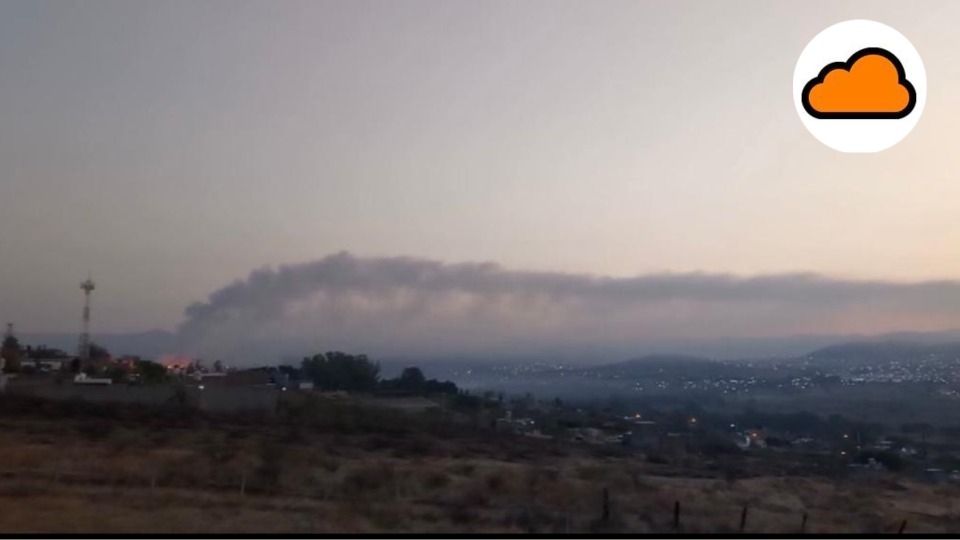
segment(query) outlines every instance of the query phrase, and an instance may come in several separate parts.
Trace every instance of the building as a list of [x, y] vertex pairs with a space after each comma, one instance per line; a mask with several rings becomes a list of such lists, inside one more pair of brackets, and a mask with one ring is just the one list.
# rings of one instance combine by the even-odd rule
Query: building
[[112, 384], [112, 379], [108, 378], [102, 378], [90, 377], [84, 373], [80, 373], [76, 375], [73, 380], [74, 384], [86, 385], [105, 386]]
[[507, 411], [506, 416], [496, 420], [496, 429], [501, 432], [524, 433], [534, 430], [535, 421], [531, 418], [514, 418], [511, 411]]
[[255, 368], [253, 369], [231, 371], [223, 374], [205, 373], [200, 375], [203, 384], [230, 386], [266, 386], [275, 384], [271, 371], [266, 368]]
[[624, 444], [630, 446], [643, 449], [653, 449], [659, 447], [660, 435], [660, 428], [657, 422], [649, 420], [634, 420], [630, 430], [624, 434]]
[[690, 440], [690, 434], [687, 432], [669, 432], [660, 438], [659, 451], [664, 454], [676, 457], [684, 455], [688, 452]]

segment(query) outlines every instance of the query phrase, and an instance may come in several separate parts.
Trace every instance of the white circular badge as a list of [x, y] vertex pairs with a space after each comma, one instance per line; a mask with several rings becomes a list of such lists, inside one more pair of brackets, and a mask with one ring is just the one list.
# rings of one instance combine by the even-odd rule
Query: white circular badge
[[796, 110], [806, 128], [822, 143], [841, 152], [860, 153], [880, 152], [897, 144], [913, 129], [923, 112], [926, 100], [926, 72], [919, 54], [907, 38], [889, 26], [871, 20], [850, 20], [829, 26], [813, 38], [802, 52], [796, 64], [793, 81], [793, 94]]

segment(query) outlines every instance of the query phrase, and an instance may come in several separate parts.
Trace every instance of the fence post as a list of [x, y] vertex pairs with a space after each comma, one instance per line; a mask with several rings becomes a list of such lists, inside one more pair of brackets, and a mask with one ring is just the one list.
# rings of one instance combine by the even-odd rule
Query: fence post
[[606, 487], [604, 487], [602, 493], [602, 504], [601, 523], [605, 526], [609, 523], [610, 517], [610, 502], [609, 489]]
[[907, 524], [907, 520], [905, 518], [901, 523], [897, 534], [903, 534], [905, 530]]
[[740, 525], [739, 529], [741, 533], [744, 532], [746, 526], [748, 509], [747, 505], [744, 505], [741, 514]]
[[676, 500], [674, 505], [673, 526], [674, 530], [679, 530], [680, 524], [680, 501]]
[[55, 484], [59, 484], [60, 480], [61, 471], [62, 463], [62, 457], [55, 462], [53, 480]]
[[808, 517], [808, 515], [805, 511], [802, 516], [800, 531], [801, 534], [805, 534]]

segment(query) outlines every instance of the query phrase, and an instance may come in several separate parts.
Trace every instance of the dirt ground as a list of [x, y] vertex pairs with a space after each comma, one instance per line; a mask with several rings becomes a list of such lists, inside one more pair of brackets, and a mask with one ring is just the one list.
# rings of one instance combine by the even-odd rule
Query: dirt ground
[[513, 437], [440, 437], [424, 433], [336, 433], [257, 424], [240, 425], [211, 423], [171, 427], [88, 418], [50, 419], [1, 416], [0, 421], [0, 533], [243, 533], [458, 532], [543, 533], [586, 532], [641, 533], [674, 531], [674, 505], [679, 502], [681, 532], [737, 532], [746, 506], [745, 532], [768, 533], [884, 533], [896, 533], [905, 519], [907, 533], [948, 533], [960, 531], [960, 489], [952, 484], [928, 484], [881, 472], [862, 477], [831, 478], [825, 475], [761, 475], [732, 478], [697, 467], [649, 463], [637, 455], [602, 455], [549, 442]]

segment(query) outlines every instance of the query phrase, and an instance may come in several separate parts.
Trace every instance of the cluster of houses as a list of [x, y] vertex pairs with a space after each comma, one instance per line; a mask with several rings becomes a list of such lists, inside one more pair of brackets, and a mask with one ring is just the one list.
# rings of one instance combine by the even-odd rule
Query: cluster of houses
[[552, 413], [546, 408], [527, 405], [524, 409], [529, 415], [517, 415], [508, 409], [495, 423], [496, 431], [529, 437], [557, 438], [592, 446], [621, 446], [631, 448], [643, 453], [671, 456], [680, 456], [704, 451], [713, 444], [727, 445], [742, 452], [800, 452], [805, 454], [834, 455], [854, 474], [878, 473], [889, 470], [887, 461], [873, 456], [887, 456], [913, 463], [913, 467], [924, 479], [932, 481], [960, 481], [960, 470], [922, 466], [927, 462], [920, 450], [902, 439], [899, 443], [884, 436], [867, 442], [855, 431], [839, 434], [836, 438], [826, 437], [817, 438], [761, 427], [741, 427], [734, 424], [703, 426], [697, 418], [692, 416], [685, 420], [686, 426], [678, 425], [676, 420], [659, 422], [644, 417], [639, 413], [621, 417], [582, 415], [576, 425], [564, 426], [562, 422], [557, 422], [559, 411]]

